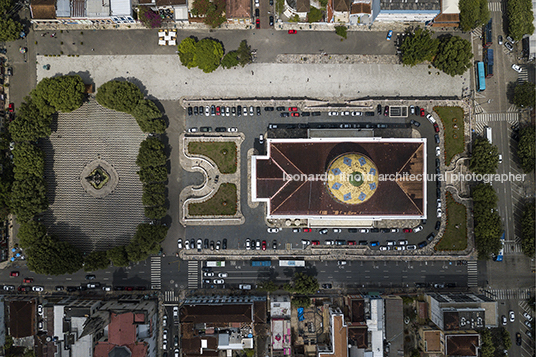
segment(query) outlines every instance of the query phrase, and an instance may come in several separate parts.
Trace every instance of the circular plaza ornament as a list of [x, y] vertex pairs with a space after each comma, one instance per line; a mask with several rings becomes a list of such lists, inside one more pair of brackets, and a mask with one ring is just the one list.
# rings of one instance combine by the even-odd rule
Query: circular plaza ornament
[[333, 198], [343, 203], [353, 205], [360, 204], [369, 200], [376, 191], [378, 184], [378, 177], [379, 173], [375, 164], [369, 157], [359, 153], [346, 153], [335, 158], [328, 167], [326, 186]]
[[80, 179], [81, 184], [85, 191], [96, 198], [104, 198], [114, 190], [117, 185], [119, 178], [117, 173], [114, 167], [104, 160], [99, 158], [94, 160], [85, 166], [81, 172]]

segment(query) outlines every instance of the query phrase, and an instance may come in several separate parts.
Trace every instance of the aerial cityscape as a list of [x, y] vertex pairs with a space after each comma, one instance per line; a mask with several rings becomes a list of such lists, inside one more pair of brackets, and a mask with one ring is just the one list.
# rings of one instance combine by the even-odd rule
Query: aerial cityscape
[[536, 164], [536, 38], [533, 0], [2, 0], [0, 24], [1, 176], [0, 212], [0, 357], [47, 357], [400, 357], [531, 357], [536, 356], [535, 168]]

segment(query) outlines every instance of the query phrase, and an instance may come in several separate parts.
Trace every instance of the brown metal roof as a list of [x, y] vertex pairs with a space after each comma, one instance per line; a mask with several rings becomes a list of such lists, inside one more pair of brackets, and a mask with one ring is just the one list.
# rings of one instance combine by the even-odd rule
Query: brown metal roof
[[239, 322], [252, 323], [252, 312], [253, 304], [237, 304], [235, 305], [184, 305], [180, 311], [180, 319], [181, 323], [227, 323]]
[[351, 14], [371, 14], [371, 4], [369, 3], [353, 3], [351, 6]]
[[479, 334], [453, 334], [451, 335], [446, 335], [446, 349], [445, 354], [449, 356], [477, 356], [477, 351], [480, 344]]
[[349, 0], [333, 0], [333, 7], [335, 11], [343, 12], [351, 10], [350, 9], [350, 4]]
[[162, 6], [179, 5], [184, 5], [186, 4], [186, 0], [156, 0], [156, 6]]
[[368, 346], [368, 330], [366, 326], [362, 326], [364, 327], [349, 327], [348, 329], [349, 339], [349, 343], [358, 348], [367, 348]]
[[351, 303], [351, 321], [354, 322], [365, 322], [364, 300], [360, 299], [361, 300], [352, 300]]
[[33, 19], [56, 19], [56, 10], [55, 6], [56, 0], [32, 0], [30, 4], [31, 14]]
[[21, 338], [34, 335], [35, 333], [34, 329], [35, 323], [35, 303], [32, 301], [12, 301], [9, 305], [9, 323], [10, 335], [15, 338]]
[[235, 18], [240, 19], [246, 19], [252, 17], [251, 10], [251, 0], [226, 0], [226, 11], [225, 15], [227, 19], [231, 19]]
[[424, 143], [418, 142], [324, 142], [304, 143], [289, 140], [288, 142], [270, 142], [270, 158], [266, 160], [257, 160], [257, 198], [270, 198], [270, 214], [283, 216], [294, 215], [351, 215], [355, 216], [366, 215], [402, 216], [407, 215], [423, 215], [423, 181], [380, 181], [374, 195], [366, 201], [357, 205], [348, 205], [332, 198], [323, 181], [285, 181], [283, 175], [283, 171], [289, 175], [302, 174], [324, 174], [332, 160], [345, 153], [357, 152], [367, 156], [375, 163], [379, 174], [423, 174]]

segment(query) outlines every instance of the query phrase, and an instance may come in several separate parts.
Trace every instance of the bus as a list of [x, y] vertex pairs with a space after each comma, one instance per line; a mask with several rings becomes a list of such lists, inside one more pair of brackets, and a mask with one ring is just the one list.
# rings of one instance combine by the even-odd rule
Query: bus
[[206, 263], [206, 267], [225, 267], [225, 261], [207, 261]]
[[485, 78], [489, 78], [493, 76], [494, 55], [494, 53], [493, 49], [487, 49], [485, 52], [485, 62], [484, 60], [485, 66]]
[[305, 265], [305, 261], [301, 260], [280, 260], [279, 262], [279, 266], [294, 267], [304, 267]]
[[484, 26], [483, 37], [484, 35], [483, 43], [483, 47], [486, 48], [490, 47], [491, 46], [493, 42], [492, 35], [492, 19], [490, 19], [488, 23]]
[[501, 248], [497, 256], [494, 257], [493, 260], [498, 262], [502, 262], [503, 260], [504, 249], [505, 239], [505, 234], [504, 231], [500, 239], [501, 241]]
[[486, 90], [485, 77], [484, 62], [479, 61], [481, 62], [477, 62], [477, 68], [478, 90], [480, 92]]
[[254, 266], [271, 266], [271, 261], [269, 260], [265, 260], [267, 261], [251, 261], [251, 265]]

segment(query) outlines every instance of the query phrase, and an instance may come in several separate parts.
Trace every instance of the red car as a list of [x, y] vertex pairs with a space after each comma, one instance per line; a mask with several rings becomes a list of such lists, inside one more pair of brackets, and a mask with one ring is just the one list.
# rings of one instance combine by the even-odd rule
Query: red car
[[128, 291], [133, 291], [134, 289], [134, 287], [125, 287], [125, 290]]
[[439, 131], [439, 127], [437, 123], [435, 123], [433, 124], [435, 132], [438, 133], [439, 133], [440, 129]]
[[14, 112], [14, 103], [10, 103], [8, 107], [8, 111], [10, 112]]
[[346, 243], [348, 243], [348, 245], [356, 245], [356, 241], [350, 240]]
[[256, 29], [260, 29], [260, 19], [256, 19]]
[[262, 250], [265, 251], [266, 249], [266, 242], [264, 239], [262, 242]]
[[26, 286], [19, 286], [18, 289], [18, 291], [23, 292], [31, 291], [31, 288]]
[[310, 232], [313, 231], [309, 228], [305, 228], [304, 227], [303, 232]]
[[385, 106], [384, 112], [384, 116], [388, 116], [389, 114], [389, 106]]
[[216, 109], [216, 115], [220, 115], [221, 114], [221, 110], [220, 106], [217, 106]]
[[290, 114], [292, 115], [290, 116], [295, 117], [300, 117], [300, 113], [294, 112]]
[[10, 274], [11, 277], [17, 277], [21, 274], [17, 271], [11, 271]]
[[288, 30], [288, 34], [295, 34], [298, 32], [295, 30]]
[[34, 279], [32, 278], [24, 278], [23, 281], [25, 283], [33, 283]]
[[319, 245], [320, 243], [320, 242], [316, 240], [312, 240], [314, 241], [311, 241], [311, 245]]
[[403, 231], [405, 233], [412, 233], [413, 231], [413, 229], [411, 228], [404, 228]]
[[420, 108], [420, 116], [423, 117], [425, 116], [425, 112], [424, 108]]

